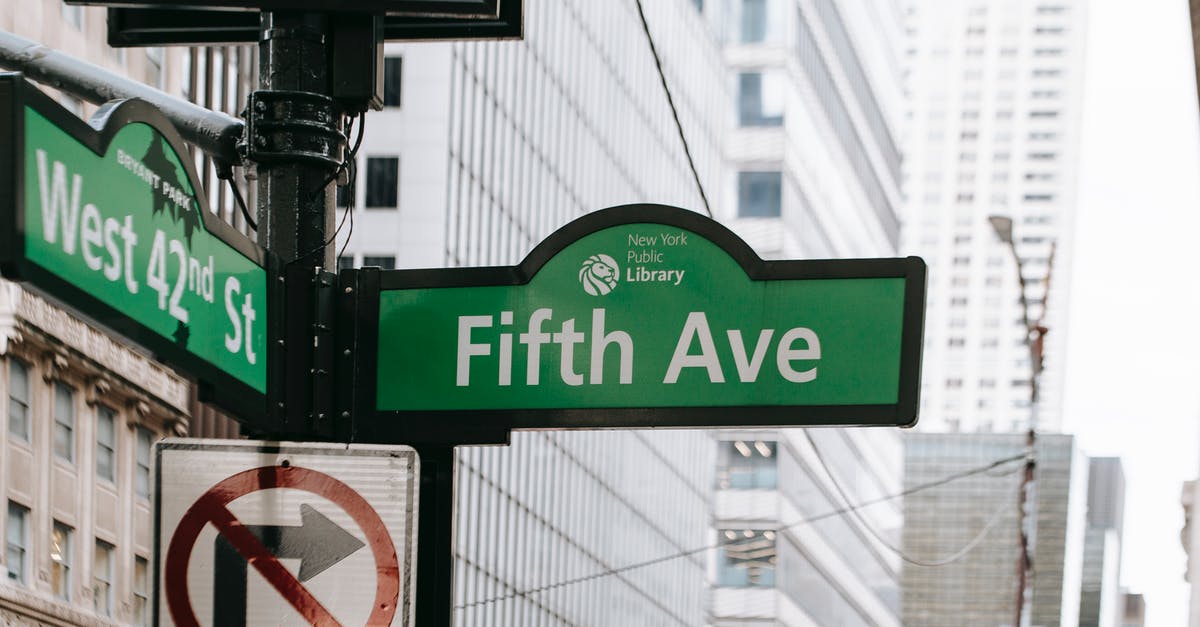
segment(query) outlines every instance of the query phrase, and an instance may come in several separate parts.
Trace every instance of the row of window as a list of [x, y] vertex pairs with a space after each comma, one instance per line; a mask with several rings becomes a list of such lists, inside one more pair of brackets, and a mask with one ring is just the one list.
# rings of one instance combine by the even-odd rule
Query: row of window
[[[5, 563], [9, 582], [28, 587], [31, 581], [30, 544], [31, 512], [29, 508], [14, 501], [8, 501]], [[50, 584], [52, 594], [69, 602], [73, 596], [70, 574], [74, 563], [73, 528], [56, 520], [53, 524], [48, 546], [51, 563]], [[102, 616], [111, 616], [114, 608], [113, 590], [115, 546], [97, 538], [94, 548], [92, 568], [92, 595], [94, 612]], [[133, 573], [134, 619], [136, 625], [150, 625], [149, 586], [149, 563], [146, 557], [135, 556]]]
[[[31, 441], [31, 389], [28, 366], [15, 359], [9, 359], [9, 413], [8, 431], [11, 440], [27, 443]], [[60, 381], [53, 383], [54, 392], [53, 413], [53, 450], [56, 458], [69, 463], [75, 463], [76, 431], [75, 389]], [[115, 482], [117, 444], [116, 431], [116, 411], [99, 403], [96, 407], [95, 454], [96, 474], [98, 479]], [[136, 463], [134, 486], [137, 496], [149, 498], [151, 457], [153, 434], [148, 428], [138, 426], [136, 430]]]
[[[362, 260], [361, 267], [377, 267], [384, 270], [390, 270], [395, 269], [396, 260], [395, 256], [387, 255], [371, 256], [373, 255], [363, 255]], [[352, 255], [340, 255], [337, 259], [337, 270], [351, 269], [355, 268], [355, 257]]]

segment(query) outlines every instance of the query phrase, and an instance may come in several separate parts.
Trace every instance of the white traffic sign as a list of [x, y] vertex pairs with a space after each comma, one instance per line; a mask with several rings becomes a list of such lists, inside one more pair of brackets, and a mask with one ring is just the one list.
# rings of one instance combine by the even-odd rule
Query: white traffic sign
[[247, 625], [412, 625], [414, 619], [415, 561], [419, 468], [416, 450], [403, 446], [367, 446], [320, 443], [270, 443], [249, 441], [170, 439], [157, 444], [156, 525], [156, 611], [160, 625], [237, 627]]

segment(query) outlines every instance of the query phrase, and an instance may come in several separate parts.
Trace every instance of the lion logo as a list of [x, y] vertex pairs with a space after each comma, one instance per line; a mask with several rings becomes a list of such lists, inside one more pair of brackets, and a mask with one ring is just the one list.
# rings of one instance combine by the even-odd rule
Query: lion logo
[[614, 289], [619, 279], [619, 267], [613, 258], [604, 254], [595, 254], [584, 260], [579, 273], [579, 279], [585, 291], [592, 296], [606, 295]]

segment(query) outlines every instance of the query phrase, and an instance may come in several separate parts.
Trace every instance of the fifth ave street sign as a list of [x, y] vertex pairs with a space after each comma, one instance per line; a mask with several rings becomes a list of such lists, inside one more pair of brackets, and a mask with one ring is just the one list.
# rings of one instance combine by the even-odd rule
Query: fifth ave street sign
[[359, 324], [370, 335], [358, 343], [367, 348], [359, 379], [367, 382], [359, 408], [374, 405], [375, 417], [355, 423], [356, 436], [364, 441], [451, 440], [459, 437], [501, 440], [509, 429], [818, 425], [911, 425], [916, 422], [926, 264], [919, 258], [859, 260], [764, 261], [728, 229], [691, 211], [655, 205], [633, 205], [604, 210], [582, 217], [549, 237], [517, 267], [360, 273], [359, 291], [372, 301], [360, 305]]
[[0, 269], [6, 278], [24, 281], [140, 345], [204, 383], [217, 403], [242, 416], [262, 414], [265, 403], [266, 377], [267, 270], [264, 251], [210, 213], [190, 160], [172, 126], [152, 106], [140, 101], [125, 101], [103, 113], [101, 129], [92, 128], [16, 75], [0, 75]]

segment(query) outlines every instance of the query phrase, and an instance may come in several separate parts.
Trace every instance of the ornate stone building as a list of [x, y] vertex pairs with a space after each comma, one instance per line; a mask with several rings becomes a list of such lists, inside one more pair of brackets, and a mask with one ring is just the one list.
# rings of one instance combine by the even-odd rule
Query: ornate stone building
[[6, 509], [0, 525], [6, 548], [0, 561], [0, 625], [77, 625], [150, 624], [153, 568], [152, 521], [152, 444], [162, 437], [187, 433], [190, 386], [162, 366], [16, 284], [0, 281], [0, 399], [0, 492]]

